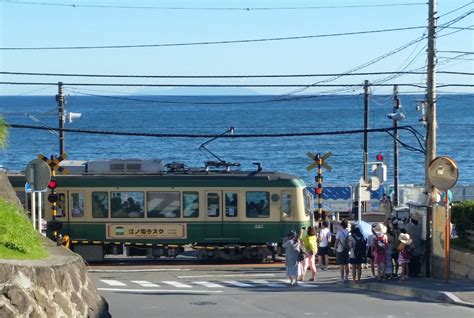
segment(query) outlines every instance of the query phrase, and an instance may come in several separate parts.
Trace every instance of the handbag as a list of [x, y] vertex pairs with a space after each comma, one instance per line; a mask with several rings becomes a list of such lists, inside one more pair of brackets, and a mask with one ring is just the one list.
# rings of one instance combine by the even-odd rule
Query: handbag
[[302, 262], [305, 259], [306, 255], [304, 251], [302, 250], [300, 250], [298, 255], [297, 260], [298, 262]]

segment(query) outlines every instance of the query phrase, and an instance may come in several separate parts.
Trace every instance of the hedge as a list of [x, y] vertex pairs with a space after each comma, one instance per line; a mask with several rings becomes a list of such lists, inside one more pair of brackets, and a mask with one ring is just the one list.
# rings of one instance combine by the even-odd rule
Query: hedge
[[456, 230], [458, 236], [465, 240], [466, 236], [466, 230], [474, 230], [474, 201], [465, 201], [453, 204], [451, 218]]

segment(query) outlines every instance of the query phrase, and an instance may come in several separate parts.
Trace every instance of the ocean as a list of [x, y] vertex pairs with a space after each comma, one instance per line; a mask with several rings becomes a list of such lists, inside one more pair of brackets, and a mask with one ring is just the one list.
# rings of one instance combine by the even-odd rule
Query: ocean
[[[265, 170], [286, 172], [300, 176], [308, 185], [315, 184], [315, 169], [309, 172], [305, 169], [311, 162], [307, 156], [307, 152], [324, 154], [329, 152], [333, 154], [325, 162], [332, 167], [331, 171], [323, 170], [324, 185], [354, 185], [363, 174], [363, 133], [312, 136], [247, 137], [239, 138], [243, 134], [281, 134], [339, 132], [364, 129], [364, 100], [361, 94], [347, 95], [290, 97], [284, 100], [276, 96], [113, 96], [105, 97], [72, 95], [67, 97], [66, 111], [81, 113], [82, 117], [70, 123], [65, 122], [65, 128], [114, 132], [129, 132], [159, 134], [183, 134], [187, 135], [208, 134], [218, 135], [224, 133], [231, 127], [235, 129], [233, 138], [218, 138], [205, 145], [207, 149], [223, 160], [230, 162], [240, 162], [242, 170], [255, 169], [254, 162], [259, 162]], [[65, 132], [65, 151], [70, 159], [87, 160], [121, 158], [162, 159], [164, 163], [181, 162], [190, 167], [202, 167], [205, 160], [216, 160], [208, 151], [198, 149], [201, 145], [212, 138], [126, 136], [89, 134], [74, 132]], [[458, 163], [460, 176], [457, 184], [474, 184], [474, 95], [438, 95], [437, 110], [437, 154], [450, 156]], [[59, 137], [49, 131], [21, 128], [10, 128], [7, 147], [0, 151], [0, 165], [9, 170], [23, 170], [29, 161], [41, 154], [48, 156], [59, 154]], [[0, 113], [8, 124], [35, 125], [58, 128], [57, 105], [54, 96], [0, 96]], [[401, 144], [399, 150], [399, 184], [424, 184], [424, 154], [418, 151], [405, 149]], [[369, 128], [392, 128], [392, 121], [386, 116], [393, 110], [393, 97], [388, 95], [371, 95], [369, 110]], [[385, 132], [371, 132], [369, 136], [369, 161], [375, 161], [377, 154], [382, 153], [388, 163], [388, 183], [393, 183], [393, 137]], [[424, 97], [420, 95], [400, 95], [401, 105], [407, 117], [399, 125], [409, 125], [416, 129], [421, 137], [425, 135], [426, 129], [420, 122], [421, 113], [416, 110], [417, 105]], [[408, 146], [421, 150], [418, 140], [408, 130], [399, 130], [399, 140]]]

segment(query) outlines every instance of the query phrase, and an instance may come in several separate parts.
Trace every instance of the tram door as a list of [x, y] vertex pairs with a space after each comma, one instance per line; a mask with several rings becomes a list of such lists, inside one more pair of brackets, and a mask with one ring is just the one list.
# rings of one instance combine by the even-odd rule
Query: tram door
[[221, 239], [222, 235], [223, 216], [222, 201], [222, 191], [214, 191], [210, 190], [205, 192], [205, 230], [205, 239], [212, 242], [213, 241], [217, 242]]
[[212, 241], [217, 241], [223, 239], [227, 242], [235, 240], [237, 242], [239, 238], [238, 205], [238, 192], [235, 190], [217, 190], [215, 191], [207, 191], [205, 199], [206, 203], [206, 222], [205, 231], [206, 239]]

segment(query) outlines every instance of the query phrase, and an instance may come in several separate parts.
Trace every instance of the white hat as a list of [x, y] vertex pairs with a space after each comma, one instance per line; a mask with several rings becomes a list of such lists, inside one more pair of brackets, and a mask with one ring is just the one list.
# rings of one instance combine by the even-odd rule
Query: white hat
[[371, 229], [379, 236], [385, 234], [387, 230], [386, 226], [381, 223], [377, 223], [377, 225]]
[[409, 234], [405, 233], [400, 233], [399, 238], [397, 238], [401, 241], [400, 242], [406, 245], [410, 245], [412, 243], [412, 239], [411, 239]]

